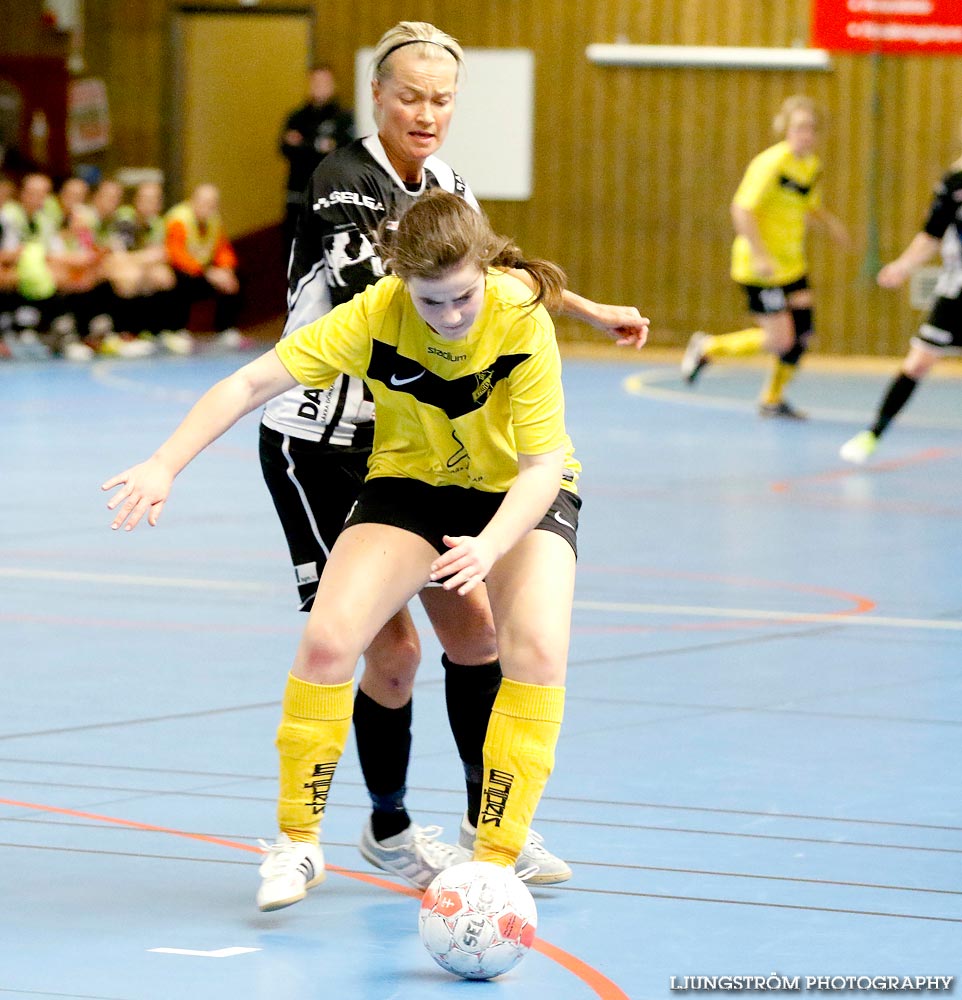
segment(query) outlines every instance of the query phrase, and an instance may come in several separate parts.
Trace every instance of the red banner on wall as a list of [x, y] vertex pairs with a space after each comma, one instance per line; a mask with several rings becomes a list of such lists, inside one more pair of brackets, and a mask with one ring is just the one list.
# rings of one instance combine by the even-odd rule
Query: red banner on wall
[[812, 43], [815, 47], [838, 51], [883, 52], [944, 55], [962, 53], [962, 2], [958, 0], [812, 0]]

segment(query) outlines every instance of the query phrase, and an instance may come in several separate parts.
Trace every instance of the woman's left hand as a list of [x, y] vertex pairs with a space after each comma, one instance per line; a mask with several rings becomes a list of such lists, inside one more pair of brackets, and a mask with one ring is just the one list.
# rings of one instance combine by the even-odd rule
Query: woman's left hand
[[484, 580], [495, 561], [494, 554], [481, 538], [474, 536], [453, 536], [443, 535], [443, 542], [450, 547], [448, 552], [438, 557], [431, 565], [430, 576], [431, 581], [443, 580], [442, 586], [446, 590], [456, 589], [459, 596], [466, 595]]

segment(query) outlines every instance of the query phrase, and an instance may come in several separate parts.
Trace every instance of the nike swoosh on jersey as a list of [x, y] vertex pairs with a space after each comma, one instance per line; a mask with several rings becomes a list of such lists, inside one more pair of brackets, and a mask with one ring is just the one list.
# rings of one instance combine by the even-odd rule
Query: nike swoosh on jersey
[[390, 378], [390, 384], [396, 386], [402, 386], [415, 381], [425, 375], [423, 370], [417, 374], [411, 377], [401, 379], [393, 373]]
[[553, 516], [556, 521], [560, 524], [575, 530], [575, 526], [566, 520], [562, 517], [559, 511], [555, 511]]

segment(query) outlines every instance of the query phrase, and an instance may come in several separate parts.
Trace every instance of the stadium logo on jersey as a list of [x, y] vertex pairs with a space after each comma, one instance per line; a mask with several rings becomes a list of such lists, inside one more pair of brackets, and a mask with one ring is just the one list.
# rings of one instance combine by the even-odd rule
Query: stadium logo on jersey
[[[330, 284], [342, 287], [353, 286], [358, 282], [347, 280], [344, 272], [364, 264], [378, 278], [384, 276], [385, 272], [383, 265], [368, 237], [355, 227], [324, 237], [324, 256], [330, 278]], [[365, 287], [369, 282], [365, 279], [359, 287]]]
[[451, 352], [431, 346], [427, 346], [427, 351], [429, 354], [437, 356], [451, 362], [459, 362], [467, 359], [467, 354], [454, 354]]
[[321, 196], [313, 203], [313, 210], [317, 211], [341, 204], [347, 204], [365, 208], [374, 211], [384, 211], [384, 205], [379, 199], [351, 191], [334, 191], [326, 196]]

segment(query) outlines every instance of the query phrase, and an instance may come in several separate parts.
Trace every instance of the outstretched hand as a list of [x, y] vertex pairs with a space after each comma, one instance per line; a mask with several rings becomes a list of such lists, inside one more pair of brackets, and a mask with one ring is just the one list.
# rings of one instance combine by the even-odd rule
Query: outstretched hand
[[466, 595], [484, 580], [495, 561], [494, 554], [480, 538], [475, 536], [453, 536], [443, 535], [443, 542], [450, 547], [448, 552], [442, 555], [432, 563], [430, 571], [430, 581], [443, 580], [442, 586], [446, 590], [456, 589], [459, 596]]
[[591, 315], [585, 317], [587, 322], [596, 328], [617, 338], [616, 343], [620, 346], [633, 345], [637, 349], [641, 349], [647, 341], [649, 330], [649, 318], [641, 316], [639, 310], [632, 306], [624, 306], [597, 304]]
[[156, 458], [152, 458], [113, 477], [102, 484], [101, 490], [108, 491], [118, 486], [123, 487], [106, 503], [109, 510], [119, 509], [110, 526], [114, 531], [122, 527], [127, 531], [133, 530], [146, 513], [148, 522], [152, 526], [156, 525], [170, 491], [174, 476], [166, 466]]
[[890, 289], [899, 287], [904, 283], [911, 273], [911, 268], [900, 259], [896, 259], [882, 267], [877, 276], [877, 282], [880, 287]]

